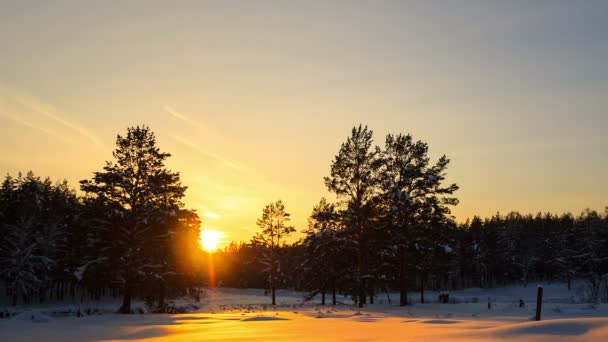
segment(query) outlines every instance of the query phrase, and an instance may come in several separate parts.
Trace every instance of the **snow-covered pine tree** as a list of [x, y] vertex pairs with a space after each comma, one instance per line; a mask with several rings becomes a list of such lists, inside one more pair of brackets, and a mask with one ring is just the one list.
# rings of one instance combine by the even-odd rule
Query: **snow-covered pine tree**
[[286, 210], [282, 200], [277, 200], [279, 201], [266, 205], [262, 212], [262, 216], [256, 222], [261, 231], [258, 232], [253, 239], [252, 244], [260, 249], [261, 255], [260, 261], [264, 266], [263, 271], [268, 275], [268, 285], [270, 289], [272, 298], [272, 305], [276, 305], [276, 286], [283, 280], [281, 267], [282, 251], [281, 241], [285, 245], [285, 238], [295, 231], [294, 227], [289, 225], [290, 215]]
[[[43, 302], [52, 287], [54, 280], [61, 279], [64, 272], [66, 246], [65, 240], [70, 231], [79, 207], [75, 193], [69, 189], [66, 181], [54, 183], [48, 178], [43, 180], [30, 171], [24, 176], [20, 173], [17, 178], [7, 176], [0, 191], [0, 215], [2, 219], [0, 226], [2, 244], [0, 248], [6, 249], [0, 255], [5, 262], [13, 257], [16, 266], [16, 259], [38, 261], [44, 261], [44, 267], [36, 267], [36, 279], [29, 287], [29, 292], [22, 294], [29, 299], [35, 294]], [[21, 244], [22, 238], [26, 241]]]
[[342, 200], [344, 209], [342, 219], [350, 237], [357, 243], [358, 252], [357, 257], [357, 286], [359, 308], [366, 303], [366, 296], [369, 290], [366, 280], [371, 276], [369, 265], [369, 245], [372, 226], [371, 221], [376, 204], [378, 179], [377, 175], [378, 165], [378, 152], [372, 147], [373, 141], [373, 131], [366, 126], [353, 127], [351, 134], [341, 146], [339, 151], [331, 165], [330, 177], [325, 177], [325, 184], [329, 191], [337, 195]]
[[575, 218], [570, 214], [565, 214], [559, 217], [558, 230], [554, 233], [552, 240], [554, 242], [553, 246], [556, 252], [554, 255], [552, 262], [555, 266], [561, 278], [567, 282], [568, 291], [569, 289], [570, 291], [572, 282], [579, 273], [580, 268], [575, 258], [577, 251], [573, 247], [573, 242], [577, 241], [576, 231], [574, 229]]
[[304, 250], [303, 260], [300, 266], [304, 275], [304, 285], [310, 292], [309, 299], [321, 292], [322, 298], [322, 304], [325, 304], [326, 291], [331, 290], [332, 296], [332, 304], [336, 305], [336, 295], [337, 287], [344, 278], [348, 276], [350, 259], [356, 256], [356, 249], [353, 241], [349, 238], [340, 222], [340, 215], [333, 204], [322, 198], [314, 208], [308, 221], [308, 229], [302, 232], [306, 234], [302, 244]]
[[5, 242], [0, 248], [0, 277], [6, 280], [11, 291], [12, 299], [12, 305], [16, 305], [19, 297], [28, 293], [39, 289], [46, 277], [48, 271], [54, 262], [48, 257], [41, 254], [42, 250], [39, 245], [39, 241], [36, 237], [36, 231], [35, 222], [33, 217], [23, 217], [14, 224], [4, 224], [6, 233]]
[[458, 204], [457, 199], [451, 196], [459, 187], [455, 184], [443, 185], [445, 174], [449, 161], [444, 155], [433, 166], [428, 156], [428, 145], [421, 141], [414, 141], [410, 135], [390, 135], [386, 137], [384, 149], [378, 151], [380, 158], [380, 169], [379, 173], [382, 197], [390, 243], [386, 245], [393, 254], [399, 267], [396, 271], [399, 275], [400, 305], [407, 305], [407, 288], [409, 284], [408, 274], [412, 267], [422, 266], [421, 259], [411, 260], [411, 256], [425, 254], [430, 249], [434, 250], [442, 244], [442, 240], [436, 240], [441, 229], [432, 221], [439, 222], [436, 217], [450, 214], [449, 206]]
[[441, 204], [438, 197], [432, 196], [425, 199], [426, 205], [422, 206], [423, 210], [419, 212], [416, 219], [416, 223], [412, 227], [412, 240], [414, 247], [411, 254], [412, 254], [413, 267], [419, 280], [419, 287], [421, 295], [420, 301], [424, 303], [424, 295], [425, 287], [427, 282], [433, 281], [435, 287], [439, 286], [445, 288], [453, 276], [453, 272], [450, 261], [453, 256], [455, 245], [453, 238], [455, 233], [455, 223], [449, 213], [449, 208]]
[[518, 213], [511, 213], [506, 218], [507, 223], [510, 227], [511, 237], [514, 243], [515, 253], [514, 265], [516, 268], [516, 277], [518, 276], [524, 287], [526, 287], [538, 260], [539, 247], [541, 243], [542, 226], [535, 221], [531, 215], [527, 215], [523, 216]]
[[[589, 296], [591, 300], [596, 302], [603, 301], [608, 301], [608, 209], [604, 216], [595, 211], [587, 209], [578, 217], [577, 221], [573, 227], [573, 235], [577, 238], [571, 242], [572, 246], [571, 252], [572, 257], [579, 268], [579, 274], [582, 278], [587, 280]], [[602, 286], [605, 290], [602, 294]]]
[[119, 313], [131, 313], [131, 301], [134, 285], [145, 277], [160, 273], [167, 253], [159, 253], [167, 243], [170, 227], [165, 221], [184, 205], [181, 201], [187, 187], [181, 185], [179, 174], [165, 168], [165, 160], [171, 155], [159, 151], [154, 133], [146, 126], [129, 127], [126, 136], [118, 135], [116, 141], [117, 148], [113, 152], [115, 162], [107, 162], [102, 171], [94, 173], [93, 179], [81, 181], [81, 189], [91, 198], [91, 202], [104, 208], [96, 212], [102, 216], [95, 219], [98, 223], [91, 239], [108, 253], [110, 267], [115, 268], [115, 274], [123, 286], [124, 294]]

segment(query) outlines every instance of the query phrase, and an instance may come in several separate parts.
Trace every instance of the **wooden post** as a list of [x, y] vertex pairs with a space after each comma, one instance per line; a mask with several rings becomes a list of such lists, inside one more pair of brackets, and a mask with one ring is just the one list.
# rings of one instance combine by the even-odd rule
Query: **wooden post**
[[538, 288], [537, 293], [537, 297], [536, 314], [535, 319], [536, 321], [540, 321], [541, 319], [541, 311], [542, 303], [543, 287], [539, 285]]

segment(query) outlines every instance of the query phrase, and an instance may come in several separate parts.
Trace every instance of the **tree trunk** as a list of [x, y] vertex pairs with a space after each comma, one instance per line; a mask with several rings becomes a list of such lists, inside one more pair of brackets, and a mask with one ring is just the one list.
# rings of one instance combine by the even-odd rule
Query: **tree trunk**
[[363, 278], [362, 280], [360, 277], [358, 286], [359, 286], [357, 297], [357, 299], [358, 307], [361, 308], [363, 307], [365, 300], [365, 292], [363, 286]]
[[407, 291], [406, 265], [405, 258], [406, 260], [405, 252], [403, 248], [401, 252], [400, 269], [400, 280], [399, 284], [400, 288], [400, 306], [404, 306], [408, 304]]
[[159, 291], [159, 305], [158, 303], [159, 310], [161, 313], [165, 313], [165, 287], [163, 282], [161, 280]]
[[332, 287], [332, 305], [334, 305], [334, 307], [337, 303], [336, 298], [336, 294], [335, 281]]
[[[407, 291], [404, 285], [401, 285], [400, 294], [400, 306], [404, 306], [408, 305]], [[402, 282], [403, 284], [403, 279]]]
[[360, 245], [359, 252], [359, 261], [360, 265], [359, 272], [359, 307], [362, 308], [367, 302], [367, 278], [368, 274], [367, 257], [367, 243], [363, 238], [358, 245]]
[[420, 291], [422, 292], [420, 292], [421, 298], [420, 296], [421, 303], [424, 303], [424, 279], [421, 279]]
[[391, 299], [388, 291], [386, 286], [383, 286], [383, 289], [386, 295], [388, 304], [391, 305]]
[[132, 291], [130, 283], [125, 283], [125, 284], [123, 300], [122, 304], [118, 312], [123, 314], [127, 314], [131, 313], [131, 291]]

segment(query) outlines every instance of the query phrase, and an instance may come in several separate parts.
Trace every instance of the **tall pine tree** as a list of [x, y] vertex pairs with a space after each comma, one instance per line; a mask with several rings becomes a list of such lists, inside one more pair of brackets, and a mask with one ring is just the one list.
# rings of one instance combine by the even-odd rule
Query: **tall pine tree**
[[257, 224], [261, 231], [257, 233], [253, 240], [254, 245], [262, 249], [262, 257], [260, 261], [265, 265], [264, 271], [268, 276], [268, 284], [271, 291], [272, 301], [272, 305], [276, 305], [276, 287], [282, 279], [281, 258], [281, 242], [285, 243], [285, 239], [290, 233], [295, 232], [295, 228], [289, 225], [290, 218], [290, 214], [286, 212], [285, 207], [280, 199], [277, 202], [269, 204], [263, 209], [261, 217], [257, 220]]
[[187, 187], [181, 185], [179, 173], [172, 172], [165, 167], [165, 161], [171, 154], [161, 152], [157, 146], [154, 133], [146, 126], [128, 128], [126, 136], [117, 135], [116, 148], [113, 154], [115, 161], [106, 163], [102, 171], [94, 173], [93, 179], [81, 181], [81, 189], [99, 205], [103, 206], [106, 216], [100, 220], [95, 233], [95, 241], [106, 251], [112, 266], [116, 271], [115, 276], [123, 284], [124, 297], [119, 313], [131, 313], [131, 302], [134, 286], [150, 273], [159, 272], [163, 267], [163, 256], [158, 255], [159, 247], [165, 245], [169, 235], [169, 226], [163, 223], [167, 217], [175, 216], [177, 212], [183, 205], [181, 200]]
[[371, 276], [369, 266], [369, 246], [372, 233], [372, 226], [371, 221], [375, 207], [378, 179], [377, 175], [378, 163], [378, 152], [372, 147], [373, 141], [373, 131], [364, 126], [360, 125], [352, 129], [351, 134], [341, 146], [339, 151], [331, 165], [330, 177], [325, 177], [325, 184], [329, 191], [335, 193], [343, 202], [345, 210], [342, 216], [345, 220], [345, 224], [357, 246], [358, 250], [357, 293], [359, 306], [362, 307], [366, 301], [366, 294], [370, 292], [368, 280]]

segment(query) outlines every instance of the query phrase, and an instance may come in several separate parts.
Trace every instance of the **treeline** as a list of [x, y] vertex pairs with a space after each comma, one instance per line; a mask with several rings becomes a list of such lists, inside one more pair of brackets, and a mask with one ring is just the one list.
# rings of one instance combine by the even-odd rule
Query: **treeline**
[[110, 294], [123, 298], [119, 312], [131, 313], [131, 297], [145, 298], [157, 312], [166, 312], [166, 298], [186, 294], [198, 295], [198, 287], [204, 284], [212, 286], [267, 288], [275, 305], [275, 288], [292, 288], [309, 292], [310, 296], [321, 294], [324, 303], [327, 295], [335, 304], [338, 294], [350, 295], [361, 307], [383, 292], [399, 291], [399, 305], [409, 304], [408, 291], [419, 290], [424, 301], [424, 289], [445, 290], [468, 287], [491, 287], [517, 283], [525, 286], [532, 281], [570, 281], [576, 278], [587, 279], [590, 299], [608, 301], [608, 209], [602, 213], [588, 210], [577, 216], [544, 214], [534, 216], [515, 213], [483, 219], [476, 217], [460, 225], [454, 221], [450, 209], [459, 202], [455, 196], [458, 186], [446, 181], [449, 159], [443, 155], [433, 162], [428, 155], [428, 145], [405, 134], [387, 135], [382, 145], [375, 145], [372, 130], [358, 125], [341, 145], [324, 180], [326, 187], [336, 198], [335, 202], [322, 198], [313, 208], [306, 228], [299, 227], [302, 236], [296, 243], [286, 243], [296, 230], [290, 223], [290, 214], [281, 200], [264, 206], [257, 222], [260, 231], [247, 243], [233, 243], [223, 250], [210, 254], [202, 252], [199, 243], [201, 221], [195, 211], [186, 209], [181, 201], [187, 188], [181, 184], [179, 174], [166, 169], [165, 161], [170, 155], [159, 150], [153, 133], [146, 127], [130, 127], [125, 136], [118, 135], [113, 159], [91, 178], [80, 181], [81, 197], [64, 182], [54, 183], [31, 174], [5, 177], [0, 190], [0, 277], [13, 304], [86, 295], [95, 298]]
[[42, 179], [30, 172], [25, 175], [6, 176], [0, 189], [0, 280], [6, 284], [6, 292], [12, 304], [80, 296], [100, 299], [104, 295], [122, 296], [123, 300], [119, 312], [131, 313], [131, 297], [147, 298], [156, 311], [166, 311], [165, 298], [170, 295], [186, 294], [201, 283], [203, 271], [200, 266], [201, 252], [199, 246], [200, 220], [194, 211], [185, 209], [182, 202], [186, 187], [181, 185], [178, 174], [165, 169], [164, 162], [171, 155], [158, 151], [154, 134], [146, 127], [128, 128], [126, 136], [117, 135], [114, 161], [109, 162], [91, 178], [80, 182], [83, 196], [79, 196], [64, 182], [53, 183], [50, 179]]
[[531, 281], [562, 281], [567, 282], [569, 290], [573, 279], [586, 279], [589, 286], [589, 299], [594, 300], [608, 301], [608, 207], [603, 213], [587, 209], [577, 216], [571, 214], [555, 215], [551, 214], [523, 215], [513, 212], [505, 216], [497, 214], [491, 218], [483, 219], [476, 217], [459, 226], [456, 234], [454, 254], [455, 262], [454, 274], [455, 286], [466, 287], [472, 286], [483, 287], [491, 287], [515, 283], [520, 283], [525, 286]]
[[[497, 214], [487, 219], [475, 217], [446, 231], [446, 243], [438, 242], [440, 260], [424, 273], [424, 264], [417, 265], [418, 260], [425, 264], [430, 261], [412, 257], [409, 269], [411, 277], [407, 284], [407, 291], [419, 291], [427, 288], [438, 291], [475, 287], [487, 288], [517, 284], [526, 287], [529, 283], [560, 281], [570, 288], [573, 279], [585, 279], [584, 300], [608, 302], [608, 210], [601, 212], [586, 210], [576, 216], [569, 214], [556, 215], [548, 213], [535, 215], [512, 212], [506, 215]], [[279, 287], [308, 291], [311, 297], [318, 294], [322, 295], [322, 302], [336, 301], [336, 294], [356, 294], [356, 263], [357, 252], [354, 242], [344, 238], [338, 238], [331, 234], [309, 234], [295, 243], [281, 246], [278, 254], [282, 255]], [[268, 279], [264, 272], [265, 266], [255, 261], [260, 253], [253, 244], [246, 243], [233, 243], [215, 254], [213, 267], [216, 271], [219, 285], [230, 287], [268, 287]], [[384, 296], [383, 291], [399, 289], [397, 264], [375, 262], [379, 267], [371, 278], [373, 296]], [[379, 260], [385, 252], [377, 250]], [[422, 259], [428, 255], [418, 254]], [[421, 299], [424, 303], [424, 291]], [[316, 208], [313, 217], [317, 215]]]

